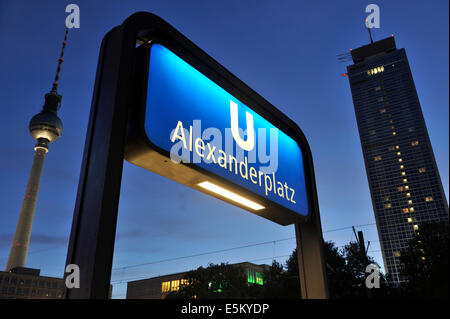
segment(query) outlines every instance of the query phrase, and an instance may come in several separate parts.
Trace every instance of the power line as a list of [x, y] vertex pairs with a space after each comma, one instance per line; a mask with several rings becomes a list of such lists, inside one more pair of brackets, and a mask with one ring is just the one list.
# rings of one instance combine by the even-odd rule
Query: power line
[[[130, 278], [114, 280], [109, 283], [113, 284], [112, 283], [118, 284], [127, 282], [131, 280], [149, 279], [148, 275], [145, 276], [143, 277], [144, 276]], [[252, 262], [264, 260], [268, 260], [270, 259], [274, 260], [280, 258], [288, 257], [291, 255], [279, 255], [281, 256], [270, 257], [247, 260], [247, 262]], [[239, 263], [237, 262], [236, 262], [234, 263]]]
[[[287, 238], [269, 241], [252, 244], [224, 249], [201, 253], [184, 256], [169, 258], [155, 261], [132, 265], [114, 268], [113, 270], [121, 270], [139, 267], [154, 264], [196, 257], [208, 255], [223, 252], [241, 249], [258, 246], [284, 241], [295, 239], [296, 237]], [[374, 223], [363, 224], [354, 226], [350, 226], [327, 230], [322, 233], [340, 231], [350, 229], [354, 227], [364, 227], [368, 226], [377, 225]], [[140, 277], [130, 278], [113, 281], [111, 283], [119, 284], [133, 280], [137, 280], [144, 279], [148, 278], [148, 275], [144, 277]], [[283, 255], [281, 256], [271, 257], [248, 260], [250, 262], [272, 259], [273, 260], [280, 258], [287, 257], [291, 255]], [[368, 252], [378, 252], [382, 250], [372, 250]], [[376, 242], [380, 240], [374, 240], [371, 242]], [[346, 245], [342, 245], [338, 247], [343, 247]]]
[[[280, 239], [276, 240], [263, 242], [241, 246], [201, 253], [184, 256], [170, 258], [154, 261], [143, 263], [114, 268], [111, 270], [121, 270], [139, 267], [143, 266], [172, 261], [208, 255], [223, 252], [241, 249], [258, 246], [284, 241], [295, 239], [297, 237], [290, 237], [288, 238]], [[328, 230], [322, 233], [331, 232], [344, 230], [353, 228], [354, 227], [362, 227], [376, 225], [375, 223], [369, 223], [353, 226], [344, 227]], [[125, 282], [131, 280], [136, 280], [148, 278], [148, 276], [144, 277], [139, 277], [135, 278], [123, 279], [120, 281], [113, 281], [110, 283], [120, 283]], [[284, 255], [282, 256], [271, 257], [249, 260], [249, 262], [263, 260], [274, 259], [278, 258], [287, 257], [291, 255]], [[374, 240], [371, 242], [375, 242], [379, 240]], [[346, 245], [342, 245], [338, 247], [343, 247]], [[369, 251], [372, 252], [378, 252], [376, 251]]]
[[[113, 284], [113, 283], [117, 285], [117, 284], [126, 283], [130, 281], [136, 280], [147, 279], [149, 278], [147, 274], [146, 276], [135, 277], [122, 279], [116, 280], [111, 281], [110, 283]], [[268, 260], [270, 259], [274, 260], [280, 258], [290, 257], [292, 255], [279, 255], [281, 256], [270, 257], [247, 260], [247, 262], [252, 262], [264, 260]], [[377, 252], [381, 252], [381, 250], [369, 250], [368, 253], [370, 252], [372, 253]]]
[[364, 224], [352, 226], [349, 226], [335, 229], [324, 231], [322, 232], [325, 233], [339, 231], [348, 229], [352, 229], [352, 227], [362, 227], [376, 225], [376, 223], [367, 223], [369, 224]]
[[[121, 270], [154, 264], [183, 259], [198, 257], [206, 255], [235, 250], [247, 248], [269, 244], [274, 244], [278, 242], [296, 239], [296, 237], [290, 237], [288, 238], [280, 239], [252, 244], [241, 246], [229, 248], [218, 250], [195, 254], [184, 256], [170, 258], [138, 264], [131, 265], [120, 267], [114, 268], [111, 270]], [[362, 224], [354, 226], [350, 226], [332, 229], [321, 232], [323, 233], [327, 233], [345, 230], [350, 229], [353, 227], [363, 227], [376, 225], [376, 223], [369, 223], [365, 224]], [[44, 249], [30, 252], [29, 254], [38, 253], [42, 252], [56, 249], [61, 247], [56, 247], [52, 248]], [[336, 247], [344, 247], [344, 245]], [[376, 242], [377, 240], [371, 241]]]
[[218, 250], [201, 253], [196, 254], [177, 257], [170, 258], [138, 264], [114, 268], [111, 270], [120, 270], [138, 267], [148, 265], [165, 262], [169, 261], [173, 261], [183, 259], [202, 256], [212, 254], [229, 251], [241, 249], [258, 246], [289, 240], [295, 239], [295, 237], [291, 237], [289, 238], [281, 239], [264, 242], [256, 243], [243, 246], [229, 248]]
[[[224, 252], [241, 249], [264, 245], [289, 240], [295, 239], [296, 237], [287, 238], [269, 241], [252, 244], [224, 249], [207, 252], [190, 255], [170, 258], [154, 261], [131, 265], [120, 267], [114, 268], [111, 270], [120, 270], [139, 267], [153, 264], [184, 259], [212, 254]], [[325, 231], [322, 233], [330, 232], [339, 231], [351, 228], [355, 226], [344, 227]], [[357, 225], [354, 227], [364, 227], [366, 226], [375, 225], [375, 223], [366, 224]]]

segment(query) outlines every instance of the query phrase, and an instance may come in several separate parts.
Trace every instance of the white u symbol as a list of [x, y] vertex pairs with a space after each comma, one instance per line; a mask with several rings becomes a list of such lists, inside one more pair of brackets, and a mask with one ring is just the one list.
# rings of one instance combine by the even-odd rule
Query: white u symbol
[[246, 112], [247, 137], [247, 139], [245, 142], [239, 135], [238, 114], [238, 107], [236, 103], [230, 100], [230, 105], [231, 127], [231, 131], [234, 139], [239, 146], [243, 149], [247, 151], [251, 151], [254, 147], [255, 139], [255, 133], [253, 123], [253, 116], [248, 112]]

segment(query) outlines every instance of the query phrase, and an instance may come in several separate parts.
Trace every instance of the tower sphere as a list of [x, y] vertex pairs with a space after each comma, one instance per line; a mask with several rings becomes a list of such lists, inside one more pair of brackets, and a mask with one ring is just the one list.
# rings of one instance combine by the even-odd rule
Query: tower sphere
[[48, 111], [43, 110], [32, 118], [29, 124], [30, 135], [31, 134], [33, 138], [37, 140], [42, 138], [46, 139], [50, 142], [54, 142], [61, 136], [63, 127], [62, 121], [60, 119], [54, 112]]
[[34, 116], [29, 123], [29, 127], [30, 133], [34, 139], [45, 139], [49, 142], [54, 142], [61, 136], [63, 127], [62, 122], [57, 115], [57, 112], [61, 105], [61, 95], [57, 94], [57, 92], [53, 90], [45, 95], [45, 102], [42, 111]]

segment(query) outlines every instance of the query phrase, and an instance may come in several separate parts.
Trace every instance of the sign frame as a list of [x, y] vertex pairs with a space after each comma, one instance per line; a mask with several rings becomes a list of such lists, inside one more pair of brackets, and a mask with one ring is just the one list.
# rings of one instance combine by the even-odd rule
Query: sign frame
[[[214, 78], [213, 82], [242, 102], [270, 123], [277, 122], [277, 128], [281, 130], [296, 142], [302, 153], [302, 158], [308, 157], [305, 153], [309, 152], [309, 148], [302, 132], [294, 122], [290, 123], [293, 127], [288, 126], [275, 112], [275, 107], [265, 100], [241, 81], [237, 82], [235, 77], [230, 72], [225, 70], [234, 81], [232, 82], [224, 80], [223, 70], [218, 69], [220, 65], [216, 62], [207, 66], [197, 59], [191, 57], [197, 55], [188, 51], [181, 47], [177, 47], [150, 33], [148, 37], [152, 39], [150, 43], [145, 43], [137, 48], [136, 61], [136, 73], [134, 98], [129, 115], [129, 121], [125, 151], [125, 159], [134, 164], [145, 168], [197, 190], [208, 194], [284, 226], [307, 220], [312, 210], [307, 211], [308, 216], [304, 216], [264, 197], [254, 193], [242, 186], [233, 183], [224, 178], [193, 163], [171, 163], [170, 158], [170, 152], [153, 143], [146, 135], [144, 125], [146, 114], [146, 105], [150, 50], [153, 45], [159, 44], [173, 52], [172, 49], [177, 50], [177, 56], [188, 63], [185, 59], [191, 60], [189, 64], [208, 78]], [[206, 181], [212, 181], [217, 185], [226, 189], [231, 189], [246, 198], [262, 205], [266, 208], [259, 210], [252, 210], [245, 206], [225, 198], [206, 191], [191, 180]], [[309, 209], [312, 205], [311, 198], [311, 176], [307, 176], [311, 169], [311, 162], [303, 160], [302, 164]]]
[[192, 59], [200, 59], [205, 66], [224, 76], [224, 81], [232, 85], [231, 90], [246, 90], [251, 97], [265, 105], [258, 113], [267, 118], [264, 114], [269, 114], [270, 122], [276, 126], [281, 127], [272, 117], [286, 124], [291, 136], [295, 136], [299, 139], [304, 159], [310, 212], [305, 221], [295, 224], [302, 299], [324, 299], [328, 297], [328, 293], [323, 252], [323, 242], [311, 152], [304, 136], [298, 126], [224, 68], [188, 39], [158, 16], [147, 12], [138, 12], [126, 19], [121, 25], [114, 28], [105, 35], [101, 45], [87, 134], [67, 255], [66, 264], [77, 264], [80, 269], [80, 288], [66, 290], [66, 299], [93, 298], [108, 298], [114, 249], [116, 226], [125, 148], [130, 137], [127, 133], [133, 114], [130, 104], [136, 96], [133, 86], [136, 75], [136, 44], [141, 44], [153, 39], [163, 39], [171, 51], [178, 55], [181, 50], [191, 53], [186, 61], [192, 65]]

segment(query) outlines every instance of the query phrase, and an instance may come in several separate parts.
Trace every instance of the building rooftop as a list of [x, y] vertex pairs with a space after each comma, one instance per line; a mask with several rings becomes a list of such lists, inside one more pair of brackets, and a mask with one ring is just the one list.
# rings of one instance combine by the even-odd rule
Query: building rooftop
[[351, 50], [351, 55], [354, 63], [358, 63], [361, 62], [367, 58], [381, 53], [385, 53], [397, 50], [396, 49], [395, 38], [392, 36], [387, 38], [365, 45], [356, 49]]
[[[131, 281], [128, 283], [134, 283], [152, 280], [157, 279], [164, 279], [168, 277], [179, 276], [187, 274], [190, 270], [182, 272], [174, 273], [163, 275], [152, 277]], [[269, 265], [265, 264], [256, 264], [248, 262], [239, 262], [241, 263], [229, 264], [227, 265], [232, 266], [240, 266], [245, 268], [248, 267], [259, 267], [263, 268], [270, 267]], [[195, 272], [196, 269], [191, 270]]]

